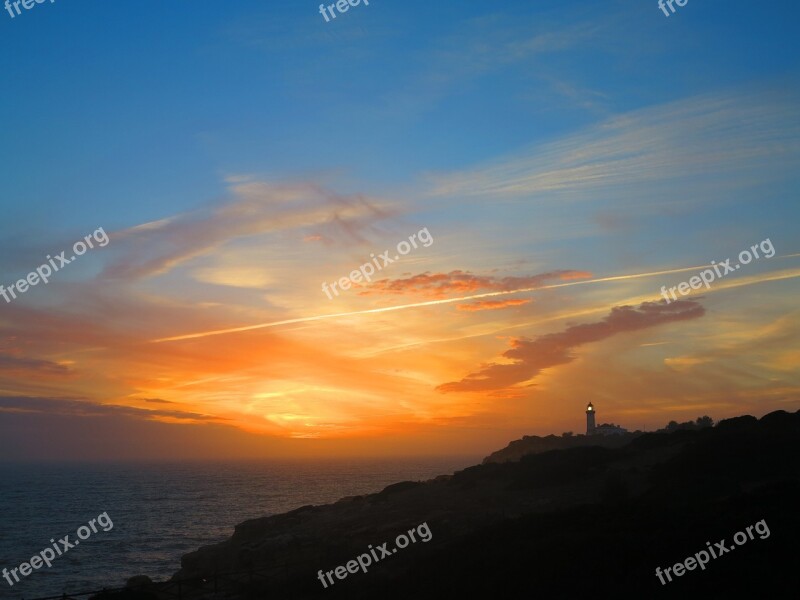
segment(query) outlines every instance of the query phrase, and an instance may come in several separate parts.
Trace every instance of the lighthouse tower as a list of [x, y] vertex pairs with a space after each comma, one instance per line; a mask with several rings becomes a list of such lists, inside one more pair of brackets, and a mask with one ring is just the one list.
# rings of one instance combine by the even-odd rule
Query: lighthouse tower
[[587, 430], [586, 435], [595, 435], [595, 411], [593, 406], [591, 402], [587, 406], [586, 412], [587, 420]]

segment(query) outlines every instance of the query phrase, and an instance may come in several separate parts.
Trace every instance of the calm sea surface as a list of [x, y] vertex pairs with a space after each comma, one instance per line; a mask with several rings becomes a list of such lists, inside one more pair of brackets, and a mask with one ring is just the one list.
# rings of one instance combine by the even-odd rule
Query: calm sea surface
[[344, 496], [375, 492], [392, 483], [405, 480], [424, 480], [481, 462], [477, 457], [397, 460], [363, 460], [308, 462], [273, 461], [269, 462], [87, 465], [0, 465], [0, 570], [15, 568], [66, 534], [73, 543], [78, 527], [106, 511], [114, 525], [110, 532], [99, 531], [55, 560], [50, 568], [44, 566], [12, 587], [0, 576], [0, 599], [25, 599], [125, 585], [127, 577], [143, 573], [155, 580], [166, 579], [179, 569], [181, 556], [207, 544], [222, 541], [231, 535], [235, 525], [245, 520], [285, 512], [304, 505], [330, 503]]

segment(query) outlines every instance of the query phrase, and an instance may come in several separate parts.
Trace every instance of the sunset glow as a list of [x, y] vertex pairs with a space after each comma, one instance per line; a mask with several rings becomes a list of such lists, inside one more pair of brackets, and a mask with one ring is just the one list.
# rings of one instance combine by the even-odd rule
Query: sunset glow
[[[373, 6], [327, 22], [296, 7], [275, 23], [266, 9], [247, 2], [223, 16], [200, 10], [190, 25], [169, 9], [164, 16], [180, 45], [160, 36], [158, 50], [120, 39], [117, 59], [92, 53], [85, 71], [21, 55], [16, 79], [31, 104], [7, 97], [8, 139], [23, 140], [5, 162], [2, 282], [7, 288], [88, 232], [103, 226], [110, 240], [10, 302], [0, 300], [0, 433], [6, 458], [170, 458], [459, 454], [482, 455], [522, 435], [579, 431], [589, 400], [603, 421], [651, 430], [671, 421], [796, 409], [800, 274], [797, 191], [800, 156], [797, 85], [780, 70], [762, 74], [732, 41], [723, 68], [739, 69], [723, 83], [709, 85], [704, 74], [722, 68], [717, 58], [664, 46], [662, 29], [689, 13], [657, 20], [600, 13], [531, 11], [521, 5], [441, 9], [434, 30], [417, 29], [407, 7]], [[776, 252], [667, 304], [660, 293], [768, 238]], [[17, 36], [37, 18], [44, 40], [61, 7], [49, 6], [13, 23]], [[402, 252], [396, 245], [424, 227], [435, 242]], [[639, 30], [637, 55], [615, 49], [620, 34]], [[29, 98], [62, 97], [55, 81], [70, 82], [64, 107]], [[96, 112], [87, 101], [107, 89], [109, 107]], [[378, 265], [370, 281], [354, 275], [364, 263]], [[343, 293], [327, 297], [320, 286], [337, 281]], [[52, 52], [67, 38], [57, 36], [35, 53]], [[164, 55], [177, 65], [168, 75], [157, 66]], [[153, 88], [163, 90], [161, 109], [151, 109]], [[129, 69], [131, 80], [116, 84], [115, 73]], [[25, 161], [42, 148], [37, 168]]]

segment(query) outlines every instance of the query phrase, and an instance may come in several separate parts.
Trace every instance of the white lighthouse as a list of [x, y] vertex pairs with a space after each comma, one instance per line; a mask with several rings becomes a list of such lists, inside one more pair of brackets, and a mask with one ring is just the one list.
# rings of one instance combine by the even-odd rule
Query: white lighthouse
[[587, 428], [586, 435], [595, 435], [595, 413], [594, 408], [591, 402], [587, 406], [586, 412], [587, 422]]

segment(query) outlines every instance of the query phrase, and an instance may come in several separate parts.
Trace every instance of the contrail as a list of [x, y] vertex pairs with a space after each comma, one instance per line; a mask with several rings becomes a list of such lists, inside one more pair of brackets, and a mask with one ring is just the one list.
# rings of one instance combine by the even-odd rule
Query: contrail
[[615, 276], [579, 281], [502, 291], [490, 292], [462, 297], [428, 301], [403, 305], [350, 312], [330, 314], [297, 318], [239, 327], [169, 337], [151, 340], [156, 343], [184, 340], [216, 335], [241, 332], [284, 325], [360, 315], [386, 312], [479, 299], [541, 290], [596, 283], [656, 276], [695, 270], [712, 266], [710, 264], [690, 267], [645, 273]]

